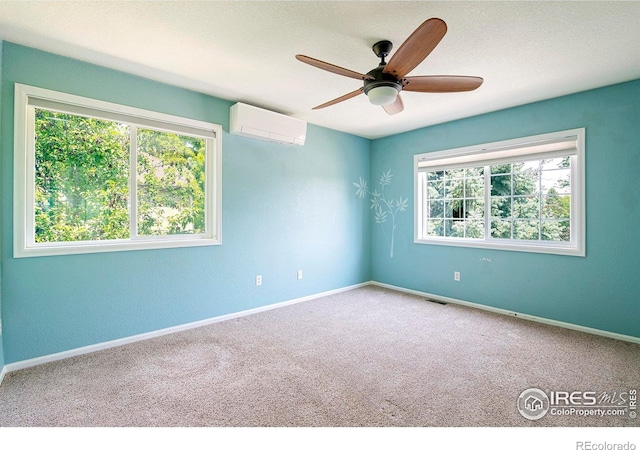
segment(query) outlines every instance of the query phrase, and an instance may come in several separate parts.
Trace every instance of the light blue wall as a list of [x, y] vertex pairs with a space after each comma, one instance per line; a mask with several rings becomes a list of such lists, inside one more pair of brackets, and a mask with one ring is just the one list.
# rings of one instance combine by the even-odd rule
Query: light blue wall
[[[352, 181], [370, 169], [370, 140], [310, 125], [305, 146], [297, 147], [228, 135], [228, 113], [231, 102], [5, 42], [3, 65], [1, 141], [2, 173], [2, 308], [4, 327], [4, 357], [7, 364], [27, 359], [349, 286], [370, 280], [370, 228], [368, 207], [353, 195]], [[89, 97], [223, 124], [223, 246], [13, 259], [11, 246], [12, 238], [13, 90], [15, 81]], [[255, 275], [263, 275], [263, 286], [255, 287]], [[304, 280], [296, 280], [296, 270], [304, 270]]]
[[[640, 80], [625, 83], [434, 126], [373, 141], [371, 158], [373, 183], [385, 171], [391, 169], [395, 175], [388, 191], [394, 196], [409, 196], [413, 205], [413, 155], [421, 153], [581, 127], [586, 127], [586, 258], [418, 244], [413, 244], [413, 211], [399, 215], [394, 258], [390, 258], [380, 227], [374, 224], [372, 231], [372, 275], [374, 280], [402, 287], [608, 331], [640, 337], [640, 241], [638, 237], [640, 219]], [[453, 281], [453, 271], [461, 271], [461, 282]]]

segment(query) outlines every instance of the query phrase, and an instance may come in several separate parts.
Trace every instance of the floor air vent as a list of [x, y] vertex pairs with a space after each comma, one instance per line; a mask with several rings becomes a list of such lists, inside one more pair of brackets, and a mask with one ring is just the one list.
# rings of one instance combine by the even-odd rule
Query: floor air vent
[[449, 303], [442, 301], [429, 298], [425, 299], [430, 302], [442, 305], [446, 305]]

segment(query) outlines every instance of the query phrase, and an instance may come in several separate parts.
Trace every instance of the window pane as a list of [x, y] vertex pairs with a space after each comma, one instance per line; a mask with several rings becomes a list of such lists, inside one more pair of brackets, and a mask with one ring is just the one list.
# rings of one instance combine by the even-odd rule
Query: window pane
[[496, 176], [491, 176], [491, 196], [507, 196], [511, 195], [511, 175], [500, 175]]
[[474, 177], [472, 178], [465, 178], [465, 195], [467, 198], [480, 197], [484, 196], [484, 177]]
[[484, 218], [484, 199], [472, 199], [470, 200], [465, 200], [465, 218]]
[[119, 123], [35, 108], [35, 239], [37, 243], [120, 239], [129, 238], [128, 200], [129, 127]]
[[543, 218], [558, 219], [569, 219], [571, 207], [570, 204], [570, 195], [546, 195], [541, 197], [543, 202], [542, 215]]
[[463, 220], [445, 220], [445, 236], [449, 237], [464, 238], [464, 229], [465, 225]]
[[445, 181], [445, 198], [451, 199], [452, 198], [461, 198], [464, 193], [464, 179], [460, 178], [458, 179], [451, 179], [447, 178]]
[[468, 238], [473, 238], [478, 239], [484, 237], [484, 220], [467, 220], [466, 223], [465, 236]]
[[505, 164], [494, 165], [490, 167], [490, 172], [492, 175], [495, 174], [506, 174], [511, 173], [511, 165], [512, 164], [509, 163]]
[[445, 178], [463, 178], [464, 174], [464, 169], [453, 169], [449, 170], [445, 170]]
[[541, 166], [543, 170], [551, 169], [568, 168], [570, 167], [570, 157], [568, 156], [566, 157], [557, 158], [549, 159], [545, 159], [541, 161]]
[[137, 137], [138, 160], [137, 174], [138, 196], [138, 234], [142, 236], [205, 233], [205, 212], [204, 208], [205, 194], [205, 140], [171, 133], [139, 129]]
[[538, 197], [530, 196], [525, 197], [515, 197], [513, 200], [513, 214], [514, 218], [528, 218], [535, 219], [539, 218], [540, 211], [539, 210], [539, 201]]
[[511, 239], [512, 225], [512, 220], [496, 219], [492, 219], [491, 224], [491, 237], [498, 239]]
[[444, 201], [445, 209], [445, 218], [457, 218], [461, 217], [462, 213], [461, 208], [462, 210], [461, 200], [455, 200], [451, 201]]
[[540, 168], [540, 160], [533, 160], [529, 161], [524, 161], [516, 163], [513, 163], [512, 168], [512, 172], [517, 172], [538, 173]]
[[535, 194], [539, 192], [539, 170], [530, 170], [514, 174], [513, 179], [513, 195], [531, 195]]
[[469, 178], [472, 177], [483, 177], [484, 173], [484, 166], [478, 166], [480, 167], [469, 168], [465, 169], [465, 177]]
[[434, 182], [427, 182], [427, 194], [429, 199], [438, 199], [444, 197], [444, 181], [436, 181]]
[[539, 240], [539, 220], [515, 220], [514, 223], [513, 238], [521, 240]]
[[542, 221], [542, 240], [550, 241], [563, 242], [570, 242], [570, 220], [564, 220], [562, 221]]
[[436, 171], [434, 172], [428, 172], [427, 175], [427, 179], [430, 181], [435, 181], [442, 180], [444, 177], [444, 171]]
[[542, 193], [547, 194], [566, 194], [570, 193], [570, 169], [560, 169], [556, 170], [543, 171], [541, 177]]
[[428, 236], [444, 236], [444, 221], [440, 219], [429, 219], [427, 222], [427, 232]]
[[498, 218], [509, 218], [512, 216], [511, 209], [511, 197], [491, 197], [491, 216]]
[[442, 218], [444, 214], [444, 202], [442, 201], [433, 201], [428, 203], [429, 207], [428, 209], [429, 213], [428, 213], [430, 218]]

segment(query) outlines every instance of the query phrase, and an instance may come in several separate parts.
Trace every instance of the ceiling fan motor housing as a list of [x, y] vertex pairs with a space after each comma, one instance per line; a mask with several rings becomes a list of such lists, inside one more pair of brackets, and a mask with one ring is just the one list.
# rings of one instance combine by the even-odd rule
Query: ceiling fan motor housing
[[393, 44], [387, 40], [382, 40], [375, 43], [372, 47], [373, 52], [381, 59], [380, 65], [366, 74], [372, 78], [364, 80], [364, 93], [368, 95], [369, 91], [375, 88], [383, 86], [387, 86], [395, 88], [399, 93], [402, 89], [402, 84], [394, 75], [385, 73], [383, 71], [387, 63], [386, 63], [385, 59], [391, 51]]
[[371, 90], [378, 87], [383, 86], [387, 86], [395, 88], [399, 93], [402, 89], [402, 82], [395, 77], [394, 75], [382, 72], [387, 63], [383, 62], [376, 68], [366, 74], [374, 79], [364, 79], [364, 93], [367, 94]]

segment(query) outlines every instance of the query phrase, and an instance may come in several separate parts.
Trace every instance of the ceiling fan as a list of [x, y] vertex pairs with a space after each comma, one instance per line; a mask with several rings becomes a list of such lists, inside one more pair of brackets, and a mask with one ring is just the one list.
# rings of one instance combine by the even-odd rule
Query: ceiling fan
[[363, 74], [300, 54], [296, 55], [296, 59], [310, 65], [340, 75], [364, 81], [363, 87], [313, 108], [318, 109], [330, 106], [354, 97], [362, 93], [366, 94], [371, 104], [382, 106], [387, 113], [391, 115], [401, 112], [404, 108], [403, 102], [399, 91], [405, 91], [429, 93], [441, 93], [471, 91], [477, 89], [483, 82], [483, 78], [471, 76], [440, 75], [434, 76], [405, 76], [428, 56], [443, 38], [447, 30], [446, 22], [438, 18], [431, 18], [422, 23], [405, 41], [394, 54], [387, 63], [385, 59], [391, 51], [393, 44], [387, 40], [379, 41], [372, 46], [373, 51], [381, 60], [380, 64], [375, 68], [367, 73]]

